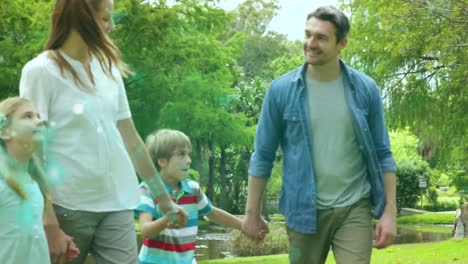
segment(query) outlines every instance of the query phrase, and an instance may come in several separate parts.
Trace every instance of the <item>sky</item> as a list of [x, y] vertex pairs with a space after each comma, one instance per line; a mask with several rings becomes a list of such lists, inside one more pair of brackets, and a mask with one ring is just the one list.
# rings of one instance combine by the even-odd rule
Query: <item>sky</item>
[[[308, 12], [309, 13], [321, 6], [328, 5], [338, 6], [338, 0], [279, 0], [278, 2], [280, 9], [277, 15], [271, 22], [269, 30], [278, 32], [279, 33], [287, 35], [288, 39], [293, 40], [302, 40], [303, 38], [305, 22]], [[245, 0], [219, 0], [219, 6], [227, 11], [231, 11]]]

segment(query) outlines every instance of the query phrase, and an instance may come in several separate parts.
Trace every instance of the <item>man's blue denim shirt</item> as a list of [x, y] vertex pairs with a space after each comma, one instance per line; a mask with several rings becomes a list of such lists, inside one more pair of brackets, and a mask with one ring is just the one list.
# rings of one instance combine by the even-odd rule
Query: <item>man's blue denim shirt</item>
[[[249, 175], [268, 178], [270, 177], [278, 146], [281, 146], [283, 153], [283, 178], [282, 193], [279, 206], [280, 212], [285, 215], [287, 225], [294, 230], [304, 233], [316, 233], [316, 191], [312, 161], [312, 147], [310, 133], [308, 105], [305, 88], [305, 72], [307, 68], [306, 62], [302, 66], [286, 74], [272, 82], [265, 95], [256, 134], [254, 146], [255, 150], [251, 158], [249, 168]], [[359, 146], [368, 165], [368, 179], [371, 186], [371, 200], [374, 206], [374, 216], [378, 218], [382, 215], [385, 204], [383, 177], [383, 172], [395, 172], [395, 163], [391, 153], [389, 139], [384, 117], [382, 103], [378, 87], [373, 79], [347, 66], [340, 59], [340, 64], [344, 79], [345, 97], [352, 116], [353, 126]]]

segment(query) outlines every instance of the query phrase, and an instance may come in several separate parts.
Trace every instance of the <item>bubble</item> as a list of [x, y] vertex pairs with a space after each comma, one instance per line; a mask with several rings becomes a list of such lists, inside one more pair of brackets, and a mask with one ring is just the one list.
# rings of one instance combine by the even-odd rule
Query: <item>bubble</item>
[[82, 114], [84, 112], [84, 108], [83, 104], [79, 103], [75, 104], [73, 106], [73, 112], [78, 115]]
[[62, 166], [59, 164], [55, 162], [51, 162], [48, 164], [47, 173], [48, 181], [51, 186], [53, 186], [63, 181], [64, 173]]
[[97, 129], [97, 133], [101, 134], [102, 132], [103, 134], [103, 129], [100, 125]]
[[54, 127], [58, 124], [54, 121], [52, 121], [49, 123], [51, 127]]

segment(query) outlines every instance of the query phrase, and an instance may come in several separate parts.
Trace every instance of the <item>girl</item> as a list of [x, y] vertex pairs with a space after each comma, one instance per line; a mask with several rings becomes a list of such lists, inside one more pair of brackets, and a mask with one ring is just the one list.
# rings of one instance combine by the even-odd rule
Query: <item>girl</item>
[[[0, 262], [4, 264], [23, 263], [50, 263], [48, 247], [42, 223], [44, 204], [50, 203], [44, 176], [44, 171], [38, 162], [37, 153], [33, 154], [38, 147], [43, 125], [35, 108], [29, 100], [17, 97], [12, 97], [0, 102], [0, 240], [2, 244], [0, 248]], [[73, 258], [76, 254], [69, 252], [69, 259]]]
[[170, 199], [140, 137], [135, 128], [130, 111], [121, 74], [128, 74], [128, 69], [121, 59], [119, 50], [107, 35], [112, 25], [111, 15], [113, 7], [113, 0], [56, 0], [52, 15], [50, 34], [44, 52], [25, 65], [21, 76], [20, 95], [31, 99], [37, 106], [42, 118], [50, 123], [55, 135], [49, 146], [52, 155], [64, 168], [64, 179], [51, 190], [54, 213], [46, 210], [45, 227], [51, 253], [55, 259], [64, 255], [71, 240], [68, 235], [74, 236], [74, 241], [80, 249], [80, 254], [72, 263], [83, 263], [90, 251], [98, 263], [135, 263], [137, 258], [137, 248], [132, 209], [139, 204], [138, 182], [134, 170], [148, 183], [157, 196], [164, 213], [171, 212], [171, 218], [177, 225], [184, 226], [188, 215]]

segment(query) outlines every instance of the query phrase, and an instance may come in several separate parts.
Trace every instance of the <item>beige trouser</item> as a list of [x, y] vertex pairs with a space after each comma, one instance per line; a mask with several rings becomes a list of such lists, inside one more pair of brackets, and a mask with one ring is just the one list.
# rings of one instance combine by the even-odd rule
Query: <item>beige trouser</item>
[[289, 242], [289, 260], [291, 264], [320, 264], [325, 263], [330, 247], [332, 248], [335, 258], [337, 264], [365, 264], [370, 263], [373, 236], [372, 215], [370, 202], [366, 199], [358, 202], [351, 206], [340, 208], [334, 208], [321, 210], [317, 210], [317, 233], [313, 234], [309, 234], [299, 233], [286, 226]]
[[75, 264], [83, 264], [89, 252], [93, 255], [97, 264], [136, 264], [138, 253], [135, 228], [133, 214], [132, 210], [109, 212], [95, 212], [71, 210], [55, 205], [54, 209], [61, 228], [67, 234], [73, 237], [73, 241], [80, 248], [80, 255], [70, 263]]

